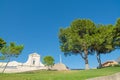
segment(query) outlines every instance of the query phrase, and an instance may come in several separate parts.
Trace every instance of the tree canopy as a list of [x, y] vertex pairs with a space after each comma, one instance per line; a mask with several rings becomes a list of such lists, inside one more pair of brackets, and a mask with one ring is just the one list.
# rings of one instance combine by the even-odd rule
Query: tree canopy
[[93, 39], [93, 44], [91, 46], [92, 51], [95, 53], [99, 64], [99, 66], [97, 67], [101, 68], [102, 67], [101, 63], [100, 54], [105, 54], [110, 52], [114, 50], [115, 48], [115, 46], [113, 44], [114, 38], [113, 40], [114, 34], [114, 27], [111, 25], [98, 25], [100, 26], [96, 28], [96, 33], [92, 36], [94, 40]]
[[120, 47], [120, 18], [118, 18], [115, 25], [115, 35], [114, 39], [115, 41], [115, 45], [118, 47]]
[[48, 69], [51, 69], [49, 67], [52, 67], [54, 64], [54, 58], [51, 56], [45, 56], [43, 60], [43, 61], [46, 67], [47, 65], [48, 67]]
[[4, 69], [3, 68], [3, 72], [4, 72], [9, 62], [12, 57], [18, 57], [18, 56], [22, 51], [24, 47], [23, 45], [17, 45], [13, 42], [11, 42], [10, 45], [6, 45], [2, 48], [0, 52], [4, 55], [7, 60], [8, 60], [6, 65]]
[[[0, 39], [0, 50], [5, 46], [6, 42], [1, 38]], [[4, 60], [5, 58], [5, 56], [1, 55], [0, 56], [0, 60]]]
[[11, 42], [10, 45], [6, 45], [1, 49], [1, 53], [7, 57], [18, 57], [18, 56], [22, 51], [24, 47], [23, 45], [17, 45], [13, 42]]
[[65, 55], [76, 54], [80, 54], [83, 59], [85, 60], [86, 68], [87, 69], [89, 69], [88, 60], [88, 55], [92, 53], [89, 51], [89, 50], [93, 40], [92, 35], [95, 33], [94, 30], [96, 28], [94, 23], [90, 20], [84, 19], [78, 19], [74, 21], [73, 21], [70, 26], [70, 27], [64, 29], [62, 28], [60, 29], [59, 36], [61, 49], [64, 53]]
[[120, 19], [117, 20], [116, 25], [112, 25], [110, 24], [106, 25], [100, 24], [96, 24], [90, 20], [88, 19], [79, 19], [75, 20], [71, 23], [69, 27], [65, 28], [61, 28], [59, 32], [59, 36], [60, 46], [61, 51], [64, 52], [65, 55], [73, 55], [71, 54], [75, 55], [80, 54], [81, 56], [84, 60], [86, 65], [86, 69], [89, 69], [88, 62], [88, 55], [93, 54], [95, 53], [99, 64], [99, 67], [101, 67], [101, 63], [100, 54], [104, 54], [109, 53], [114, 50], [117, 48], [115, 47], [120, 47]]
[[1, 37], [0, 40], [0, 50], [6, 43]]

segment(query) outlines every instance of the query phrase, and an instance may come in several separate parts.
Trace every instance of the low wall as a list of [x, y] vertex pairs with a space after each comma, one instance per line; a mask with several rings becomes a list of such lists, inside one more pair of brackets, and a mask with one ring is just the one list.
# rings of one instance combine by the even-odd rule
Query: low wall
[[[15, 69], [14, 67], [12, 68], [13, 67], [9, 68], [9, 67], [5, 69], [5, 72], [3, 73], [14, 73], [23, 72], [35, 70], [39, 70], [46, 69], [46, 67], [36, 67], [24, 66], [17, 66]], [[0, 74], [3, 70], [3, 67], [1, 68], [0, 66]]]
[[87, 79], [88, 80], [120, 80], [120, 72], [112, 75], [99, 77], [95, 78]]

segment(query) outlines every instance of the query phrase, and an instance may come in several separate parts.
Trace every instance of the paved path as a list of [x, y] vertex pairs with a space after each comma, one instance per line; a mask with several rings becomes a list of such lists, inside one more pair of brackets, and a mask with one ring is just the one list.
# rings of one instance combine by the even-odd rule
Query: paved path
[[112, 75], [100, 77], [88, 79], [86, 80], [120, 80], [120, 72], [118, 73], [116, 73]]

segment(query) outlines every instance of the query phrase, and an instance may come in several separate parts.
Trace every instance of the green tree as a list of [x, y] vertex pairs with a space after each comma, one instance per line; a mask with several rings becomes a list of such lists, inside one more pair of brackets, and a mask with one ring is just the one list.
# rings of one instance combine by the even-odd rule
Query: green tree
[[[6, 43], [1, 37], [0, 39], [0, 51], [2, 48], [2, 46], [3, 48]], [[5, 56], [1, 55], [0, 58], [0, 60], [4, 60], [5, 58]]]
[[47, 66], [49, 70], [54, 64], [54, 58], [51, 56], [45, 56], [43, 60], [43, 61], [46, 67]]
[[0, 40], [0, 50], [6, 43], [1, 37]]
[[70, 27], [66, 28], [65, 29], [61, 28], [59, 33], [60, 47], [61, 51], [64, 52], [65, 55], [69, 55], [73, 54], [75, 55], [80, 54], [82, 58], [83, 58], [85, 62], [85, 67], [86, 65], [85, 69], [89, 69], [88, 59], [88, 55], [92, 53], [89, 51], [89, 50], [92, 44], [93, 40], [92, 36], [95, 32], [96, 26], [95, 28], [95, 24], [90, 20], [82, 19], [76, 19], [78, 20], [74, 20], [71, 24]]
[[4, 68], [2, 72], [3, 74], [7, 66], [10, 61], [11, 58], [14, 57], [18, 57], [18, 56], [22, 51], [24, 47], [23, 45], [16, 45], [15, 43], [11, 42], [10, 45], [6, 46], [8, 45], [5, 46], [1, 49], [1, 53], [6, 57], [7, 61], [7, 63]]
[[107, 26], [103, 25], [98, 25], [100, 26], [96, 29], [96, 33], [92, 36], [94, 38], [93, 43], [91, 47], [92, 51], [94, 51], [96, 55], [97, 59], [97, 60], [99, 64], [98, 68], [101, 68], [102, 67], [101, 63], [101, 59], [100, 54], [105, 54], [109, 53], [115, 49], [115, 47], [113, 43], [114, 43], [114, 38], [113, 40], [114, 36], [114, 27], [111, 25], [105, 25]]
[[118, 18], [115, 25], [115, 34], [114, 41], [116, 42], [114, 42], [116, 46], [116, 47], [120, 47], [120, 18]]

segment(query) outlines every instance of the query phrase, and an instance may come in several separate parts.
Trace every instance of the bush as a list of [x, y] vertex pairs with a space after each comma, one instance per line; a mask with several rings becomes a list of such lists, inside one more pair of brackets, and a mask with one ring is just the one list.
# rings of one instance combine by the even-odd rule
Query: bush
[[118, 65], [114, 65], [114, 67], [120, 67], [120, 64], [116, 64]]

